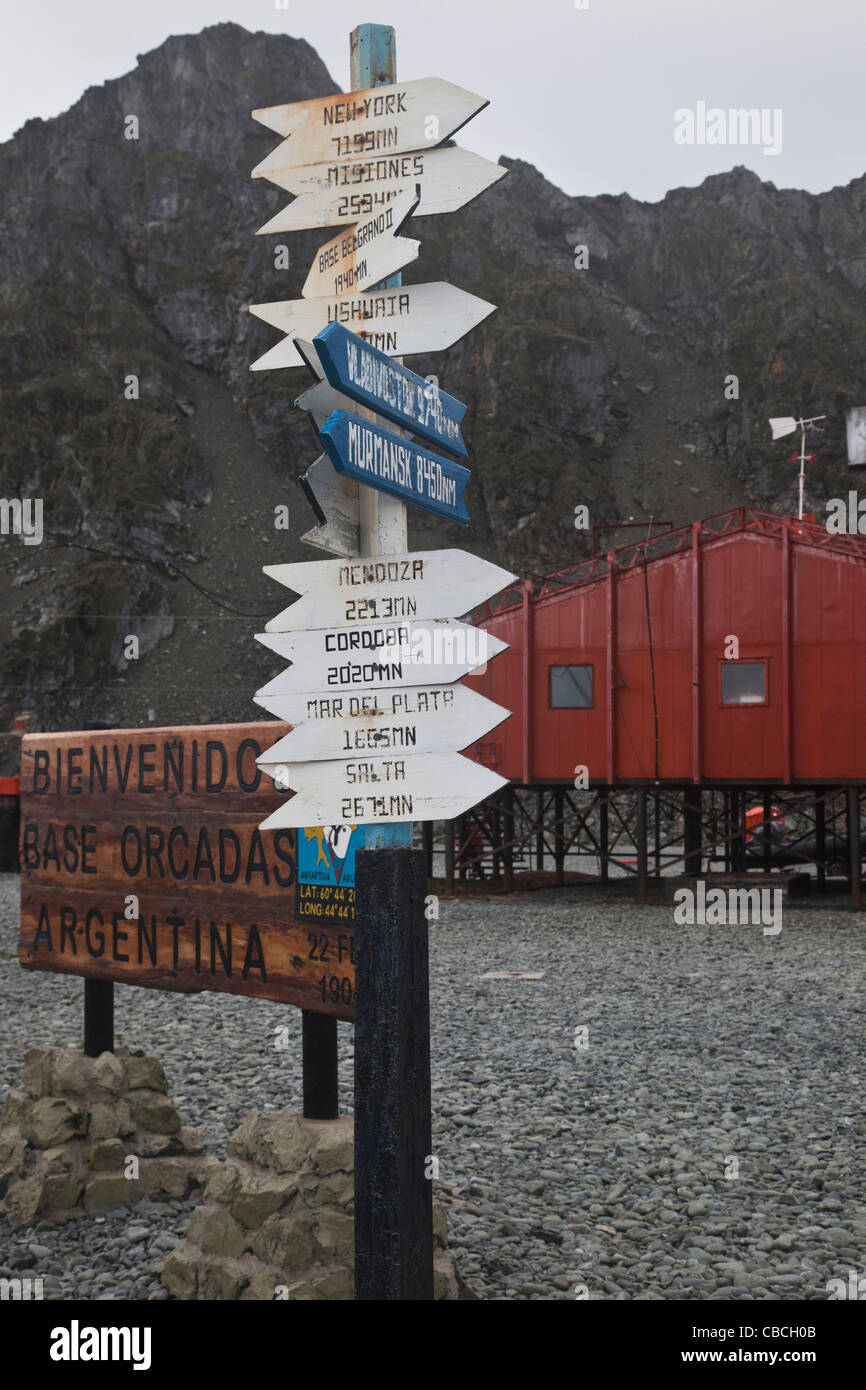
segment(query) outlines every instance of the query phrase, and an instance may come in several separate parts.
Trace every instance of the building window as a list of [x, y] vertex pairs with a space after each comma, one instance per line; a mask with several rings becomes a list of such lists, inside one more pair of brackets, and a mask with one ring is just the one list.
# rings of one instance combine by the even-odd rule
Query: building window
[[721, 664], [722, 705], [726, 706], [767, 705], [767, 661], [732, 661], [724, 660]]
[[593, 707], [593, 665], [588, 665], [550, 666], [550, 708], [588, 709]]

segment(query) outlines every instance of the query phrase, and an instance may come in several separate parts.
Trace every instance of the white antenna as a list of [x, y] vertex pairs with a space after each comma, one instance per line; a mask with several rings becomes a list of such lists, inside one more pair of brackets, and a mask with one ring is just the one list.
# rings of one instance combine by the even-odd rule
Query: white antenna
[[800, 465], [799, 482], [799, 521], [803, 521], [804, 501], [805, 455], [805, 437], [807, 428], [815, 428], [817, 421], [827, 419], [826, 415], [797, 420], [793, 417], [782, 417], [772, 418], [768, 421], [771, 427], [773, 441], [792, 433], [799, 427], [801, 431]]

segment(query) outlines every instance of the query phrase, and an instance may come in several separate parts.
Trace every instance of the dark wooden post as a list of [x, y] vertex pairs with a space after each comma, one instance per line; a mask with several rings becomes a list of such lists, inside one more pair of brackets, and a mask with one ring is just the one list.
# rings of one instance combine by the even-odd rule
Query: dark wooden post
[[434, 824], [430, 821], [422, 822], [422, 843], [426, 861], [426, 870], [428, 879], [434, 877], [433, 868], [433, 836]]
[[[97, 1057], [104, 1052], [114, 1052], [115, 1045], [114, 1024], [114, 982], [110, 980], [84, 979], [84, 1054], [89, 1057]], [[83, 727], [93, 731], [110, 727], [101, 720]]]
[[114, 981], [84, 978], [84, 1053], [89, 1057], [97, 1057], [104, 1052], [114, 1052]]
[[644, 903], [648, 902], [648, 846], [647, 823], [647, 793], [645, 788], [639, 788], [637, 792], [636, 825], [638, 877], [638, 903]]
[[337, 1020], [328, 1015], [302, 1010], [302, 1046], [303, 1114], [306, 1119], [329, 1120], [338, 1117], [338, 1047]]
[[428, 952], [427, 925], [424, 908], [426, 886], [423, 852], [409, 849], [359, 850], [356, 863], [355, 1124], [355, 1299], [364, 1301], [433, 1300], [432, 1182], [425, 1176], [431, 1153]]
[[536, 793], [536, 841], [535, 845], [536, 857], [536, 871], [543, 871], [544, 859], [544, 789], [539, 789]]
[[847, 812], [851, 906], [859, 910], [862, 906], [861, 858], [859, 814], [859, 788], [849, 787], [847, 791]]

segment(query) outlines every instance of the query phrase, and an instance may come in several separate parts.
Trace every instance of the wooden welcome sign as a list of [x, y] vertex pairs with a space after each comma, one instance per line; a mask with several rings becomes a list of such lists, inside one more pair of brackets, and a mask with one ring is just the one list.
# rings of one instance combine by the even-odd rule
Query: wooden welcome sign
[[22, 879], [20, 962], [22, 966], [183, 992], [213, 990], [268, 999], [349, 1020], [354, 1016], [354, 887], [308, 889], [298, 882], [298, 839], [310, 831], [260, 830], [258, 825], [285, 800], [256, 765], [258, 755], [289, 730], [286, 724], [265, 721], [251, 724], [28, 735], [22, 741], [20, 858]]

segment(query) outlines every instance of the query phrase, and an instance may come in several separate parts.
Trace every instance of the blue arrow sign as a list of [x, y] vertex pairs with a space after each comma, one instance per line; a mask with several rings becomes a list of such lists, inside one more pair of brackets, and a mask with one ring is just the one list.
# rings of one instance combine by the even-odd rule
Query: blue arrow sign
[[471, 474], [467, 468], [419, 447], [407, 438], [396, 435], [376, 424], [343, 410], [338, 410], [332, 414], [320, 432], [323, 445], [336, 471], [360, 482], [449, 519], [468, 526], [469, 516], [463, 501], [463, 490]]
[[337, 322], [332, 322], [313, 341], [323, 370], [330, 385], [348, 397], [414, 434], [461, 457], [468, 453], [459, 428], [467, 407]]

